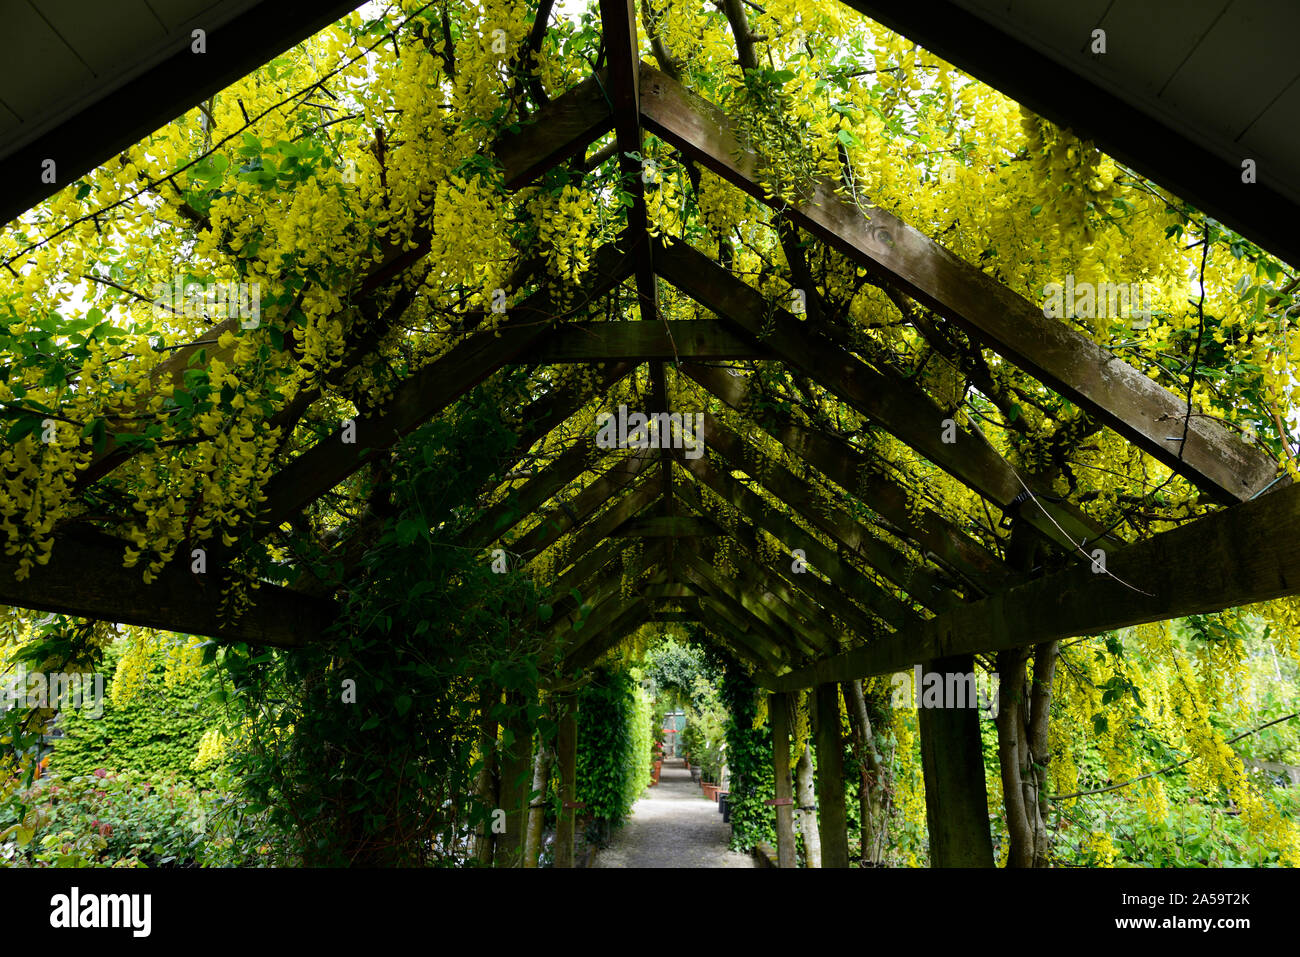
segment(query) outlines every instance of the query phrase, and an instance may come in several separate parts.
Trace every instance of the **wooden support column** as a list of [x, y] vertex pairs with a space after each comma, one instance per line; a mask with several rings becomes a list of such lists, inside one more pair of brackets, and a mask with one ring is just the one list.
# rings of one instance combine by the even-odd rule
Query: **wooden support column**
[[822, 851], [822, 866], [826, 868], [848, 868], [849, 862], [843, 769], [842, 743], [840, 731], [839, 688], [834, 682], [816, 686], [817, 715], [817, 758], [816, 777]]
[[496, 837], [495, 867], [521, 867], [522, 862], [527, 814], [532, 777], [533, 730], [527, 711], [535, 699], [535, 693], [509, 692], [506, 701], [518, 709], [506, 722], [504, 730], [510, 732], [511, 745], [501, 749], [500, 766], [500, 810], [504, 811], [505, 831]]
[[574, 864], [574, 841], [576, 810], [577, 697], [573, 695], [563, 695], [556, 703], [560, 712], [558, 732], [558, 757], [561, 782], [561, 808], [558, 819], [554, 857], [554, 866], [558, 868], [572, 868]]
[[773, 738], [773, 763], [775, 776], [777, 852], [779, 868], [796, 868], [793, 814], [793, 793], [790, 760], [790, 716], [793, 702], [791, 694], [769, 694], [768, 709]]
[[[501, 697], [500, 687], [486, 680], [480, 687], [480, 700], [479, 749], [482, 763], [476, 783], [476, 791], [480, 801], [490, 810], [498, 806], [499, 793], [497, 783], [497, 748], [498, 722], [495, 711]], [[476, 856], [481, 866], [491, 867], [494, 859], [494, 836], [492, 830], [492, 819], [490, 815], [477, 835]]]
[[[991, 839], [978, 709], [971, 707], [918, 708], [931, 858], [934, 867], [992, 867], [994, 863]], [[927, 662], [924, 668], [928, 672], [968, 674], [974, 671], [974, 655], [958, 655]]]

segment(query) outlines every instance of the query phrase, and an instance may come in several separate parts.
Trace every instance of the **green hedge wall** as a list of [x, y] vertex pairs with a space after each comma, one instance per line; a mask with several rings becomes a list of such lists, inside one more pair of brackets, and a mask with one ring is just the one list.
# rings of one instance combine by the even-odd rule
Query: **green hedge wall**
[[577, 774], [578, 800], [585, 803], [587, 814], [620, 824], [650, 782], [651, 706], [640, 693], [637, 685], [626, 669], [603, 672], [579, 692]]
[[98, 767], [115, 772], [130, 770], [161, 780], [172, 778], [195, 782], [196, 772], [191, 769], [201, 735], [215, 723], [216, 711], [208, 696], [214, 688], [210, 679], [200, 678], [169, 688], [165, 685], [163, 661], [156, 659], [145, 687], [129, 704], [117, 708], [111, 700], [112, 678], [123, 650], [117, 642], [107, 650], [101, 669], [106, 676], [102, 716], [93, 719], [74, 709], [62, 713], [60, 719], [64, 737], [56, 742], [50, 765], [52, 772], [63, 778], [93, 773]]

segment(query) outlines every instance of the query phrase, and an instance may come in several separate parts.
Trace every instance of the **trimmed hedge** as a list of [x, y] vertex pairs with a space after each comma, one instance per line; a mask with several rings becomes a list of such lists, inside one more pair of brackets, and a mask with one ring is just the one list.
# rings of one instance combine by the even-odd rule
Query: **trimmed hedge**
[[119, 708], [111, 701], [112, 678], [123, 650], [118, 642], [106, 650], [102, 669], [106, 675], [103, 714], [93, 719], [78, 711], [64, 711], [59, 718], [64, 737], [56, 741], [50, 770], [63, 779], [90, 774], [101, 768], [113, 772], [135, 771], [151, 780], [161, 781], [171, 778], [195, 783], [197, 774], [191, 767], [202, 734], [216, 722], [216, 706], [208, 699], [214, 685], [201, 677], [168, 689], [164, 682], [164, 663], [155, 657], [145, 688], [128, 704]]
[[578, 800], [585, 803], [587, 812], [598, 819], [621, 824], [650, 781], [651, 705], [626, 669], [602, 672], [579, 692], [578, 733], [576, 762]]

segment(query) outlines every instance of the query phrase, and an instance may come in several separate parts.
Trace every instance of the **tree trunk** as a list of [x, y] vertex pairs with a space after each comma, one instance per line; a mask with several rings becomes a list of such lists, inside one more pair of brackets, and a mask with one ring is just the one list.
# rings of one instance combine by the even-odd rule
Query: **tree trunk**
[[1025, 776], [1033, 790], [1025, 795], [1027, 810], [1032, 808], [1033, 848], [1032, 866], [1039, 867], [1045, 866], [1048, 847], [1047, 806], [1042, 796], [1046, 791], [1046, 779], [1050, 760], [1049, 743], [1051, 689], [1059, 651], [1059, 642], [1053, 641], [1036, 646], [1035, 651], [1030, 716], [1028, 724], [1028, 739], [1032, 773]]
[[853, 749], [860, 777], [859, 802], [861, 860], [863, 864], [878, 863], [882, 842], [878, 840], [877, 827], [883, 829], [885, 822], [880, 819], [878, 809], [878, 790], [883, 784], [881, 766], [875, 748], [875, 741], [860, 680], [854, 680], [841, 684], [848, 708], [853, 740]]
[[537, 868], [542, 847], [542, 843], [549, 778], [555, 755], [553, 748], [549, 742], [539, 742], [535, 759], [531, 793], [529, 797], [526, 835], [523, 864], [524, 868]]
[[796, 799], [799, 809], [798, 818], [800, 831], [804, 838], [806, 867], [820, 868], [822, 863], [820, 838], [815, 803], [815, 793], [811, 749], [806, 742], [796, 767]]
[[1023, 712], [1026, 660], [1021, 650], [1009, 650], [998, 653], [999, 697], [996, 724], [998, 736], [998, 751], [1009, 843], [1007, 867], [1032, 867], [1034, 838], [1025, 798], [1024, 783], [1021, 772], [1023, 757], [1027, 752]]

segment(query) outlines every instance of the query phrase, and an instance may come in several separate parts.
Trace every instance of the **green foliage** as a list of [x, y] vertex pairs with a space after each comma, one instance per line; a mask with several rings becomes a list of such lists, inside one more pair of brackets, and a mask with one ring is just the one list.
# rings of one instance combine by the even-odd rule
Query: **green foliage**
[[714, 686], [703, 675], [696, 675], [691, 695], [694, 704], [687, 706], [687, 727], [684, 733], [688, 752], [692, 763], [700, 766], [703, 780], [719, 782], [725, 757], [727, 712]]
[[732, 830], [731, 847], [736, 850], [749, 850], [762, 841], [775, 844], [776, 839], [773, 809], [764, 802], [775, 797], [775, 788], [770, 729], [766, 720], [756, 725], [759, 689], [739, 667], [732, 665], [725, 672], [720, 690], [720, 696], [729, 713], [726, 725], [726, 737], [730, 795], [728, 800]]
[[0, 811], [0, 832], [8, 831], [15, 840], [0, 847], [0, 863], [16, 866], [74, 867], [107, 866], [195, 866], [202, 837], [203, 812], [200, 794], [187, 784], [155, 786], [137, 773], [112, 774], [101, 770], [86, 776], [39, 779], [23, 796], [26, 810], [20, 822], [9, 807]]
[[601, 670], [579, 693], [577, 764], [578, 800], [585, 803], [587, 813], [598, 819], [621, 823], [650, 781], [649, 764], [651, 707], [627, 670]]
[[717, 677], [715, 670], [709, 665], [698, 647], [690, 644], [680, 643], [671, 637], [666, 637], [647, 651], [643, 667], [646, 677], [654, 681], [656, 689], [676, 693], [685, 701], [699, 708], [703, 702], [697, 700], [696, 678], [703, 677], [706, 681], [705, 688]]
[[212, 677], [200, 677], [168, 687], [164, 680], [165, 666], [161, 654], [154, 657], [142, 692], [125, 705], [115, 705], [111, 699], [112, 677], [124, 649], [119, 642], [105, 651], [103, 670], [105, 674], [103, 712], [97, 719], [84, 710], [66, 710], [58, 717], [65, 736], [57, 742], [49, 768], [61, 779], [90, 775], [98, 768], [116, 772], [136, 771], [157, 785], [173, 778], [194, 783], [197, 774], [191, 767], [202, 734], [218, 720], [219, 711], [210, 698], [218, 686]]
[[[346, 608], [330, 642], [307, 649], [243, 655], [236, 648], [222, 653], [223, 663], [233, 676], [251, 730], [234, 729], [233, 763], [245, 782], [245, 803], [230, 808], [227, 817], [262, 814], [277, 864], [457, 865], [469, 861], [465, 835], [492, 811], [471, 795], [483, 755], [476, 752], [481, 687], [494, 688], [488, 708], [502, 726], [523, 707], [531, 722], [538, 719], [537, 705], [503, 704], [495, 692], [525, 691], [539, 680], [540, 627], [524, 620], [539, 604], [526, 575], [494, 574], [486, 557], [453, 544], [476, 506], [479, 484], [509, 458], [517, 437], [500, 419], [500, 396], [484, 385], [447, 415], [417, 430], [401, 444], [386, 470], [376, 469], [368, 510], [381, 516], [374, 544], [346, 589]], [[329, 580], [338, 570], [318, 561], [317, 576]]]

